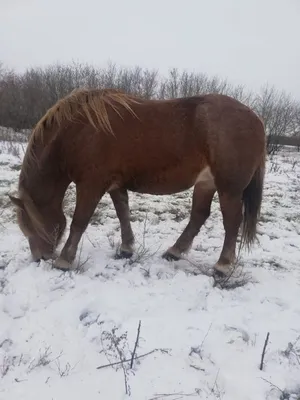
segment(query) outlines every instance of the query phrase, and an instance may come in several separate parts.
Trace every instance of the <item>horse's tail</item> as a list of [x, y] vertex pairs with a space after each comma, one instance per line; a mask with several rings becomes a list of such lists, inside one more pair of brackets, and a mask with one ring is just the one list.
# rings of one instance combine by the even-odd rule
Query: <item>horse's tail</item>
[[263, 189], [265, 170], [265, 155], [264, 155], [260, 164], [247, 187], [244, 189], [242, 197], [243, 207], [243, 220], [242, 224], [241, 245], [242, 248], [245, 244], [248, 249], [249, 249], [255, 241], [257, 232], [256, 229], [261, 207], [263, 193]]

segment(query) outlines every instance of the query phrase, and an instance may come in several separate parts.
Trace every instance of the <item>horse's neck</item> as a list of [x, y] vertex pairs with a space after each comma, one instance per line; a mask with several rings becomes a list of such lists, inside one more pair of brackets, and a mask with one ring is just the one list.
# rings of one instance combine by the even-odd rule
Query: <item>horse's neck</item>
[[59, 170], [59, 164], [55, 157], [49, 151], [47, 155], [44, 151], [35, 152], [35, 158], [30, 159], [30, 155], [28, 154], [28, 158], [24, 160], [24, 164], [27, 163], [27, 165], [24, 169], [23, 174], [21, 171], [20, 184], [20, 189], [24, 189], [36, 204], [42, 206], [50, 204], [54, 205], [56, 203], [61, 205], [67, 186], [68, 186], [67, 179]]

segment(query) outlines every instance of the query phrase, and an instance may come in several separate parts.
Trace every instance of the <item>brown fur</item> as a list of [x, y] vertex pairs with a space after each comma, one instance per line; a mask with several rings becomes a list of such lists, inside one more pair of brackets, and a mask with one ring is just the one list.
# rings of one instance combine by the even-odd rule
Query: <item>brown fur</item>
[[[70, 182], [75, 182], [77, 190], [76, 208], [71, 226], [69, 237], [56, 264], [60, 269], [69, 267], [75, 256], [78, 244], [98, 202], [105, 192], [110, 192], [121, 226], [122, 243], [120, 255], [129, 256], [133, 253], [133, 235], [129, 219], [128, 190], [144, 193], [159, 194], [172, 194], [195, 186], [190, 222], [175, 244], [165, 253], [163, 257], [176, 259], [190, 247], [194, 238], [209, 215], [212, 198], [216, 190], [219, 195], [225, 230], [224, 246], [215, 269], [220, 271], [231, 264], [234, 260], [238, 229], [243, 219], [242, 242], [249, 247], [255, 239], [257, 220], [261, 206], [265, 157], [265, 131], [261, 120], [248, 108], [236, 100], [224, 95], [209, 95], [169, 100], [144, 100], [113, 90], [91, 90], [83, 89], [74, 92], [57, 102], [38, 123], [32, 133], [24, 159], [19, 182], [19, 199], [11, 198], [20, 210], [19, 225], [38, 255], [50, 254], [57, 244], [65, 227], [65, 219], [61, 207], [64, 194]], [[58, 233], [54, 244], [53, 232]], [[50, 248], [47, 242], [53, 243]]]

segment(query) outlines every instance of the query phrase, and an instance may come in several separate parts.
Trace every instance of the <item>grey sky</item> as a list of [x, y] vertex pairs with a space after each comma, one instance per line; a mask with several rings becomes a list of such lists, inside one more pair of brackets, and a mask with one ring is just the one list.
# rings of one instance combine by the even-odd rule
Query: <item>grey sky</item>
[[300, 100], [300, 0], [126, 0], [0, 0], [0, 59], [8, 66], [21, 70], [27, 67], [57, 62], [81, 61], [103, 66], [110, 60], [124, 66], [138, 65], [157, 69], [164, 74], [172, 67], [211, 74], [217, 74], [228, 79], [234, 83], [241, 83], [256, 91], [264, 83], [275, 84], [278, 88], [287, 90]]

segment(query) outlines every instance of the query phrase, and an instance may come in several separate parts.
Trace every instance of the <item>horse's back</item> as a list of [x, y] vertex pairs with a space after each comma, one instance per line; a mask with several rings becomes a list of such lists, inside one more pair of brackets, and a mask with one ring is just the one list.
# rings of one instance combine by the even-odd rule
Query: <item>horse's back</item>
[[166, 191], [170, 192], [184, 190], [194, 184], [202, 170], [209, 165], [213, 172], [227, 169], [227, 175], [239, 172], [241, 162], [251, 165], [255, 163], [255, 157], [259, 157], [264, 139], [264, 131], [260, 120], [249, 108], [228, 96], [212, 94], [167, 100], [144, 100], [131, 104], [133, 114], [121, 106], [117, 110], [107, 104], [107, 114], [113, 133], [97, 130], [83, 118], [81, 122], [73, 123], [66, 122], [59, 135], [65, 164], [77, 180], [88, 174], [114, 176], [114, 181], [128, 182], [129, 186], [136, 190], [145, 185], [145, 190], [149, 190], [151, 185], [160, 192]]

